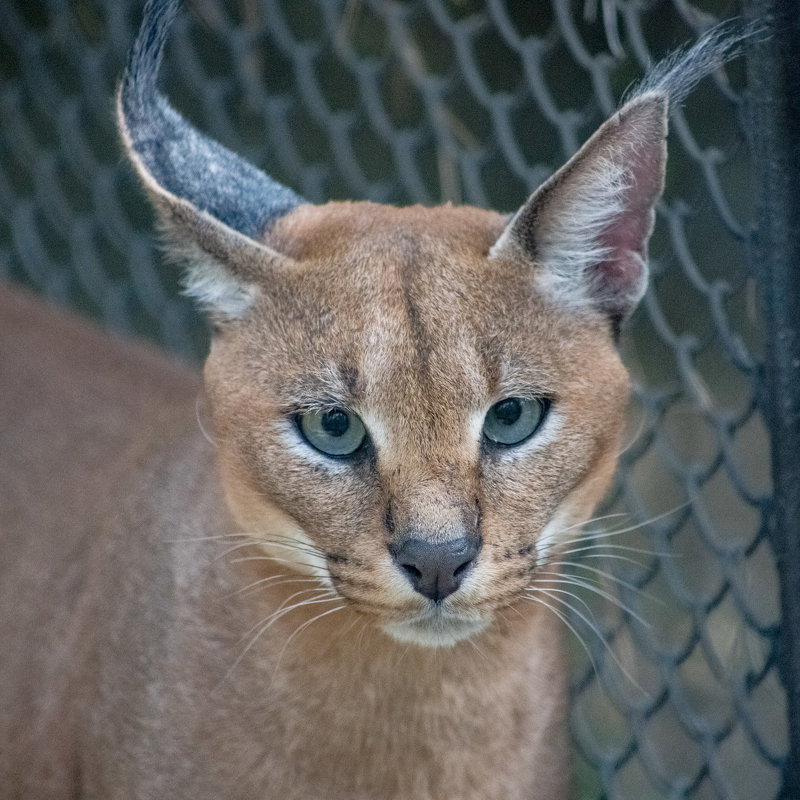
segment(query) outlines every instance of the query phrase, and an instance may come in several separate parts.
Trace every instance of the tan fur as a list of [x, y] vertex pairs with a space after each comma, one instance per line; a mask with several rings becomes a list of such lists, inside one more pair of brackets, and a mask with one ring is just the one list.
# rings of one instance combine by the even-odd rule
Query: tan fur
[[[585, 519], [605, 489], [615, 464], [628, 384], [603, 315], [577, 318], [539, 297], [528, 264], [488, 252], [504, 228], [505, 219], [473, 208], [397, 209], [364, 203], [300, 207], [277, 224], [269, 244], [293, 259], [293, 268], [266, 274], [246, 323], [222, 326], [205, 368], [205, 399], [194, 375], [138, 347], [113, 341], [8, 289], [0, 304], [2, 538], [2, 706], [4, 718], [0, 770], [0, 796], [35, 798], [449, 798], [566, 798], [565, 672], [558, 619], [523, 596], [535, 582], [537, 537], [560, 508], [564, 528]], [[478, 562], [448, 606], [460, 621], [478, 620], [483, 631], [450, 647], [420, 648], [387, 635], [386, 626], [406, 624], [423, 606], [386, 554], [395, 531], [413, 524], [446, 534], [470, 515], [478, 515], [484, 544]], [[287, 446], [286, 409], [310, 396], [331, 397], [359, 413], [375, 430], [375, 458], [353, 469], [329, 471]], [[477, 422], [497, 399], [526, 392], [552, 396], [555, 432], [498, 458], [481, 455]], [[255, 636], [274, 610], [307, 599], [321, 602], [294, 608]], [[315, 547], [315, 553], [285, 547], [285, 534]], [[216, 537], [244, 531], [263, 543]], [[327, 583], [336, 589], [334, 601], [316, 591]]]
[[[126, 151], [154, 205], [173, 254], [187, 261], [186, 287], [215, 325], [203, 378], [140, 345], [117, 341], [8, 287], [0, 295], [0, 800], [567, 800], [569, 781], [563, 630], [549, 593], [559, 550], [590, 516], [613, 475], [625, 414], [629, 381], [615, 349], [616, 334], [646, 290], [648, 241], [664, 177], [670, 86], [681, 96], [735, 40], [710, 36], [686, 54], [687, 73], [672, 59], [510, 218], [472, 208], [396, 208], [366, 203], [309, 204], [187, 124], [157, 92], [158, 69], [177, 1], [148, 2], [118, 95], [118, 123]], [[341, 458], [314, 446], [304, 426], [324, 414], [364, 424], [364, 445]], [[511, 398], [550, 409], [532, 435], [508, 441], [492, 407]]]

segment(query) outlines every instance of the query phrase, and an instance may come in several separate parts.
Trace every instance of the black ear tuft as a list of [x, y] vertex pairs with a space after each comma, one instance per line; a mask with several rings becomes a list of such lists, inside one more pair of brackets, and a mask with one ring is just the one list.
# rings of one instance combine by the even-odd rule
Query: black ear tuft
[[734, 19], [722, 23], [710, 29], [690, 47], [678, 49], [657, 63], [637, 85], [622, 99], [626, 102], [646, 93], [660, 93], [669, 97], [670, 108], [676, 108], [701, 80], [741, 53], [745, 42], [751, 38], [767, 35], [767, 26], [763, 21], [746, 24]]
[[157, 78], [169, 29], [176, 15], [181, 0], [147, 0], [143, 22], [130, 54], [119, 96], [120, 123], [127, 146], [138, 158], [137, 168], [147, 170], [148, 188], [162, 191], [187, 202], [245, 236], [256, 237], [263, 233], [272, 221], [286, 214], [304, 201], [289, 189], [279, 184], [244, 159], [198, 132], [172, 108], [157, 89]]
[[168, 33], [181, 0], [147, 0], [143, 22], [129, 58], [118, 97], [118, 124], [129, 156], [156, 207], [173, 253], [187, 263], [185, 290], [217, 319], [239, 319], [247, 312], [257, 291], [256, 287], [270, 270], [290, 265], [292, 260], [270, 248], [265, 238], [272, 223], [305, 202], [291, 190], [278, 184], [250, 163], [194, 129], [168, 103], [157, 89], [158, 74]]

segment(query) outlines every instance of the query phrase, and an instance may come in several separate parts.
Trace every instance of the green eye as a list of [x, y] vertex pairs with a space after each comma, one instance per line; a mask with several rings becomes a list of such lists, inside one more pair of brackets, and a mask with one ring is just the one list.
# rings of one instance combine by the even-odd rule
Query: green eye
[[486, 414], [483, 427], [483, 432], [486, 437], [493, 442], [504, 445], [513, 445], [520, 444], [531, 436], [538, 428], [546, 415], [548, 404], [546, 400], [511, 397], [502, 400], [493, 405]]
[[298, 415], [297, 420], [298, 427], [309, 444], [326, 455], [335, 456], [345, 456], [354, 453], [361, 445], [366, 437], [366, 430], [364, 424], [357, 415], [342, 408], [336, 407], [322, 411], [310, 411]]

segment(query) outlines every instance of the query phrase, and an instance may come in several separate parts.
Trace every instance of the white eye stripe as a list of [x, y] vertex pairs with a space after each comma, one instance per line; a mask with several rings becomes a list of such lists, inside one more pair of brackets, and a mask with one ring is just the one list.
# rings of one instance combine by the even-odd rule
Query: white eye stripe
[[389, 446], [389, 437], [385, 423], [378, 417], [370, 411], [366, 410], [359, 410], [359, 415], [366, 428], [368, 436], [379, 453], [386, 450]]
[[469, 417], [469, 438], [470, 442], [480, 443], [482, 437], [483, 427], [486, 414], [489, 409], [485, 409], [477, 412], [473, 412]]

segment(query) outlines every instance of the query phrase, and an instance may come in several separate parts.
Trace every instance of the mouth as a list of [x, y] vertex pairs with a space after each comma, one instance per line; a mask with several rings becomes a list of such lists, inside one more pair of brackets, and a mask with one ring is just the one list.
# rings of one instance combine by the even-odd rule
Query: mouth
[[385, 633], [399, 642], [415, 644], [424, 647], [450, 647], [479, 634], [489, 626], [491, 618], [484, 614], [447, 611], [437, 605], [423, 612], [406, 619], [386, 623], [381, 627]]

